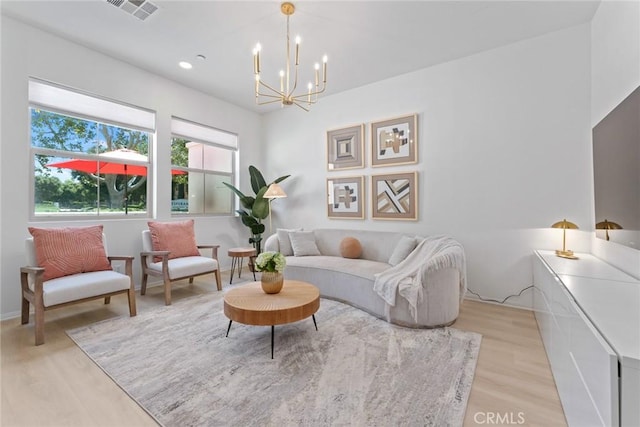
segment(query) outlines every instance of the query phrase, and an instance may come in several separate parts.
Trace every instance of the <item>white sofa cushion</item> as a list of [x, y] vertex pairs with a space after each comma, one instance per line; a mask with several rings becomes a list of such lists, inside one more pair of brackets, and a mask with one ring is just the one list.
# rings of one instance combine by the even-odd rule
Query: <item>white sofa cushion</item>
[[[168, 260], [170, 279], [189, 277], [218, 269], [218, 262], [214, 259], [208, 257], [198, 256], [190, 256], [188, 257], [177, 258]], [[149, 263], [148, 268], [162, 273], [162, 262], [157, 262], [155, 263]]]
[[301, 231], [299, 232], [290, 232], [289, 236], [293, 250], [293, 254], [298, 257], [305, 256], [316, 256], [321, 254], [316, 244], [314, 232], [307, 232]]
[[302, 227], [298, 229], [277, 229], [276, 233], [277, 235], [279, 246], [279, 252], [286, 256], [293, 256], [293, 250], [289, 236], [290, 232], [302, 231]]
[[[359, 259], [352, 259], [330, 256], [309, 256], [301, 257], [293, 256], [287, 258], [287, 267], [304, 267], [312, 269], [337, 271], [342, 273], [361, 277], [372, 281], [375, 280], [375, 274], [382, 272], [390, 268], [389, 264], [369, 260]], [[285, 270], [285, 278], [286, 276], [286, 268]]]
[[405, 259], [416, 247], [417, 241], [415, 237], [402, 236], [402, 237], [396, 246], [388, 262], [391, 266], [395, 266]]
[[47, 307], [59, 304], [114, 292], [130, 288], [131, 285], [129, 276], [113, 271], [101, 271], [77, 274], [49, 280], [43, 283], [43, 298], [44, 306]]

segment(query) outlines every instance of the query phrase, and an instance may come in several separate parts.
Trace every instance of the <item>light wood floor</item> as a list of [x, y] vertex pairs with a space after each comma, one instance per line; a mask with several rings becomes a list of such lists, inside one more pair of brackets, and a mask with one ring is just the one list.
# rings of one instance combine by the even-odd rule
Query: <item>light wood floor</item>
[[[65, 334], [66, 330], [117, 316], [129, 315], [125, 297], [113, 297], [110, 306], [97, 301], [46, 312], [45, 345], [35, 347], [33, 323], [22, 326], [17, 318], [0, 323], [0, 364], [1, 388], [0, 425], [4, 427], [15, 426], [156, 426], [155, 422], [85, 355]], [[516, 424], [532, 426], [567, 426], [548, 363], [532, 312], [466, 300], [462, 305], [460, 317], [452, 327], [483, 334], [482, 343], [464, 424], [466, 426], [498, 424], [488, 421], [501, 419], [503, 424]], [[189, 285], [186, 281], [173, 286], [173, 302], [199, 293], [216, 292], [214, 281], [202, 278]], [[143, 313], [146, 309], [163, 304], [162, 287], [151, 287], [145, 296], [137, 295], [138, 313]], [[223, 274], [223, 283], [228, 283], [228, 274]], [[242, 279], [249, 279], [250, 273], [244, 272]]]

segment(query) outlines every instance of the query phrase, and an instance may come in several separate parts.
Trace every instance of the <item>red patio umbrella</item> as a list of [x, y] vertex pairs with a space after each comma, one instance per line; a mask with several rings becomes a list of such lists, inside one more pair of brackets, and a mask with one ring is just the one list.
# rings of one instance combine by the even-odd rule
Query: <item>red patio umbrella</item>
[[[126, 163], [127, 161], [144, 162], [148, 161], [148, 157], [132, 150], [122, 148], [112, 151], [99, 154], [105, 160], [76, 159], [48, 164], [47, 167], [65, 168], [96, 175], [101, 174], [125, 175], [125, 181], [128, 181], [127, 175], [144, 176], [148, 175], [146, 166], [136, 164], [130, 165]], [[128, 214], [128, 203], [127, 184], [124, 188], [125, 214]], [[184, 171], [172, 169], [171, 172], [174, 175], [186, 174]]]

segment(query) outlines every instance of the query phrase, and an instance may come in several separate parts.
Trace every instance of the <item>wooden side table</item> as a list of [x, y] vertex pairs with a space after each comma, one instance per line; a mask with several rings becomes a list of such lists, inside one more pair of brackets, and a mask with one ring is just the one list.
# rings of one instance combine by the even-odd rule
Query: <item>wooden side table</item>
[[224, 312], [229, 320], [226, 336], [228, 336], [233, 321], [249, 325], [264, 326], [271, 326], [271, 356], [273, 360], [274, 346], [274, 326], [290, 323], [312, 317], [316, 331], [318, 330], [315, 315], [320, 305], [320, 296], [318, 288], [306, 282], [285, 279], [282, 291], [276, 294], [267, 294], [262, 290], [260, 282], [254, 282], [240, 286], [227, 292], [224, 297]]
[[[231, 285], [236, 267], [238, 270], [238, 278], [240, 278], [242, 269], [243, 259], [245, 257], [251, 258], [256, 256], [256, 252], [255, 248], [241, 247], [236, 248], [232, 248], [228, 250], [228, 256], [232, 258], [232, 262], [230, 278], [230, 283]], [[253, 275], [254, 280], [256, 280], [255, 274], [255, 270], [254, 268]]]

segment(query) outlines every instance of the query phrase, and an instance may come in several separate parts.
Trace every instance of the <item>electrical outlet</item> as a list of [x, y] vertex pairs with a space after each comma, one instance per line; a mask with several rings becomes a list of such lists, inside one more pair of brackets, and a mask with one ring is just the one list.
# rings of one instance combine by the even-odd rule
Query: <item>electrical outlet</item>
[[121, 265], [116, 265], [112, 267], [115, 272], [122, 273], [123, 273], [123, 266]]

